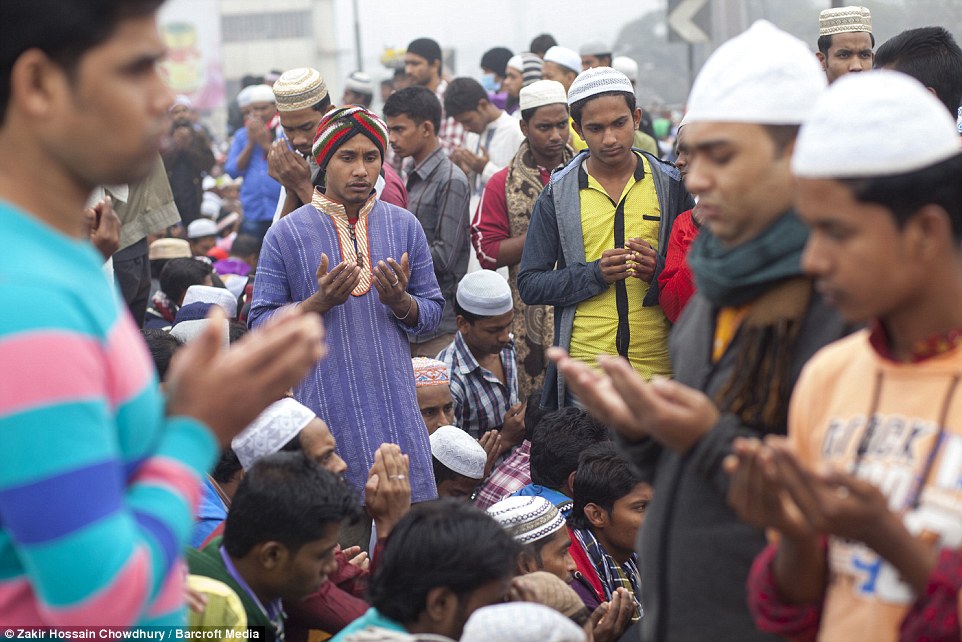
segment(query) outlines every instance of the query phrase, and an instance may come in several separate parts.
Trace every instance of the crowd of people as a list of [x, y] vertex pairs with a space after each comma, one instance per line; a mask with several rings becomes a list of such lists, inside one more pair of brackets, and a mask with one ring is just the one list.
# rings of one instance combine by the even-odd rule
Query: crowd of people
[[25, 627], [203, 626], [224, 640], [251, 630], [270, 642], [416, 640], [545, 642], [960, 639], [962, 561], [962, 50], [943, 26], [912, 27], [877, 44], [868, 8], [853, 6], [821, 11], [817, 43], [805, 43], [763, 20], [716, 48], [697, 75], [680, 122], [658, 132], [638, 102], [638, 64], [597, 41], [569, 49], [542, 33], [520, 54], [499, 46], [484, 53], [474, 77], [450, 77], [438, 40], [415, 38], [374, 112], [374, 79], [360, 70], [347, 77], [339, 102], [311, 62], [249, 82], [236, 97], [237, 129], [218, 146], [187, 97], [172, 95], [157, 68], [166, 50], [155, 19], [163, 0], [18, 1], [0, 3], [0, 225], [8, 247], [0, 258], [0, 296], [10, 303], [0, 325], [0, 623]]

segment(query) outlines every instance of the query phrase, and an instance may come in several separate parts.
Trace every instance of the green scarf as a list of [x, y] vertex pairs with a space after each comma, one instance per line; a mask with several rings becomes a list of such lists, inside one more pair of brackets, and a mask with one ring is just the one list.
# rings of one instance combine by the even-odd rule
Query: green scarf
[[807, 227], [803, 224], [793, 210], [788, 210], [755, 238], [735, 247], [726, 247], [704, 226], [692, 246], [687, 259], [695, 278], [697, 290], [716, 307], [737, 307], [753, 301], [771, 288], [774, 283], [801, 275], [801, 257], [808, 235]]

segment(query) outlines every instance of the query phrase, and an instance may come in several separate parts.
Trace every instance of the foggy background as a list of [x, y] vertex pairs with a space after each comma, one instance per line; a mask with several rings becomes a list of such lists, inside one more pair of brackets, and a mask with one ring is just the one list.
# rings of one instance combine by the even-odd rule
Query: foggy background
[[[597, 39], [611, 44], [615, 55], [627, 55], [639, 63], [638, 95], [641, 104], [650, 108], [681, 108], [690, 87], [689, 44], [669, 41], [665, 0], [273, 0], [168, 0], [161, 13], [161, 25], [171, 51], [170, 80], [176, 91], [190, 96], [215, 132], [223, 133], [227, 102], [235, 97], [245, 75], [262, 76], [270, 71], [312, 65], [323, 73], [335, 104], [341, 98], [345, 76], [360, 67], [375, 80], [375, 109], [380, 108], [379, 81], [394, 74], [384, 63], [416, 37], [430, 37], [438, 41], [447, 56], [445, 63], [452, 74], [480, 77], [480, 57], [489, 47], [504, 46], [516, 53], [527, 50], [532, 37], [547, 31], [562, 45], [577, 51], [581, 45]], [[712, 42], [691, 46], [692, 66], [695, 73], [714, 48], [762, 17], [805, 41], [815, 52], [819, 11], [831, 6], [830, 0], [704, 0], [710, 3]], [[876, 45], [907, 28], [941, 24], [962, 43], [962, 0], [866, 0], [860, 4], [871, 9]]]

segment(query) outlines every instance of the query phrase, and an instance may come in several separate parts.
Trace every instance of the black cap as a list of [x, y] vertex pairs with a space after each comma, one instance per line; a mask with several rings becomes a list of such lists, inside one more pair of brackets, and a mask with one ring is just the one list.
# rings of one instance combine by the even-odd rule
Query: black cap
[[407, 48], [407, 52], [420, 56], [426, 59], [429, 63], [435, 60], [442, 61], [442, 55], [440, 46], [435, 40], [428, 38], [419, 38], [412, 41]]

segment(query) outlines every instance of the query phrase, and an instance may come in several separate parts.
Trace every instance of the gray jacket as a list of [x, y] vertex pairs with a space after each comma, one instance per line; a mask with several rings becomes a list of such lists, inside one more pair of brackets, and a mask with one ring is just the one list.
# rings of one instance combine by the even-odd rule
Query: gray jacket
[[[646, 615], [642, 623], [642, 640], [663, 642], [703, 640], [745, 642], [779, 639], [756, 630], [746, 604], [746, 580], [753, 560], [765, 545], [765, 532], [740, 522], [726, 503], [728, 479], [722, 468], [722, 461], [729, 452], [734, 437], [760, 435], [724, 409], [720, 421], [684, 456], [649, 441], [633, 444], [622, 442], [634, 464], [655, 465], [654, 497], [640, 535], [641, 584]], [[717, 310], [699, 293], [692, 297], [671, 334], [669, 342], [676, 380], [714, 397], [733, 371], [741, 346], [738, 334], [720, 361], [713, 365], [711, 358]], [[792, 387], [804, 363], [821, 347], [847, 334], [847, 328], [839, 315], [814, 293], [799, 334], [793, 360]]]
[[[579, 303], [605, 291], [610, 285], [604, 281], [599, 260], [587, 262], [584, 248], [579, 193], [587, 178], [581, 167], [590, 153], [586, 150], [576, 156], [562, 169], [554, 173], [535, 204], [527, 233], [518, 276], [518, 287], [521, 298], [528, 305], [555, 305], [554, 328], [554, 345], [569, 349], [576, 308]], [[694, 201], [685, 189], [680, 174], [676, 168], [643, 151], [634, 150], [648, 159], [661, 214], [655, 273], [643, 303], [646, 307], [659, 304], [657, 278], [663, 268], [672, 226], [677, 216], [693, 207]], [[546, 373], [542, 403], [543, 407], [555, 409], [565, 405], [565, 385], [552, 362]]]

